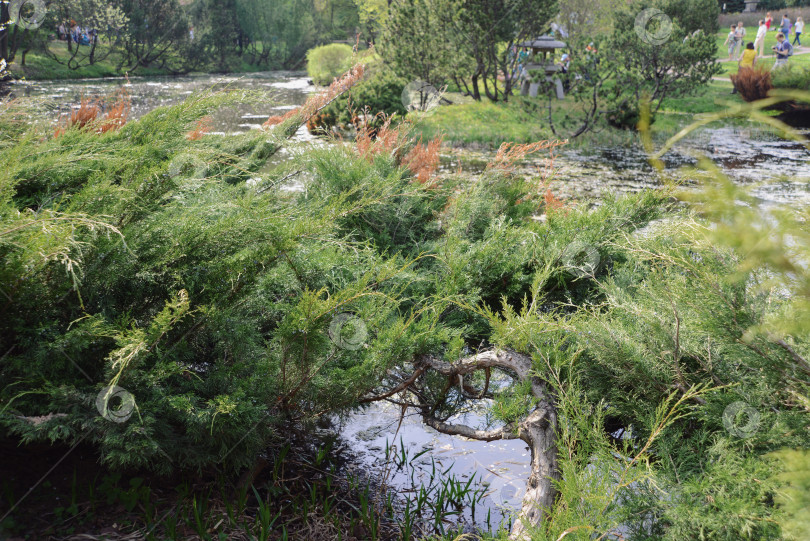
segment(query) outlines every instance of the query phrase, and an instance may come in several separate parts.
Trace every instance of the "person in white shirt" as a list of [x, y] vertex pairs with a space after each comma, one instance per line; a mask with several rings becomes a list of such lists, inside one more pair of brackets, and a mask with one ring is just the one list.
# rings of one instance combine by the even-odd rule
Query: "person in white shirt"
[[802, 47], [801, 43], [800, 38], [803, 31], [804, 23], [803, 19], [800, 15], [796, 20], [794, 27], [794, 32], [795, 36], [794, 38], [793, 45], [797, 45], [798, 47]]
[[764, 21], [760, 19], [759, 23], [759, 27], [755, 38], [754, 45], [757, 54], [760, 58], [764, 56], [764, 42], [767, 32], [767, 27]]

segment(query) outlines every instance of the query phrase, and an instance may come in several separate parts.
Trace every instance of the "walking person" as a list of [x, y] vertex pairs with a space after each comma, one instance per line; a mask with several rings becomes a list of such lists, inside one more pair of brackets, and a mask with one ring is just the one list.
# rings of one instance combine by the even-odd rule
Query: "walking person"
[[788, 36], [790, 32], [791, 22], [787, 14], [784, 14], [783, 18], [781, 22], [781, 34], [782, 32], [786, 38]]
[[759, 57], [764, 57], [764, 43], [767, 32], [767, 28], [763, 20], [759, 20], [759, 25], [755, 39], [754, 43], [754, 47]]
[[778, 67], [787, 65], [789, 57], [793, 54], [793, 49], [790, 43], [786, 38], [784, 33], [780, 32], [777, 35], [777, 45], [772, 48], [776, 53], [776, 59], [774, 64], [772, 70]]
[[798, 16], [795, 23], [794, 30], [794, 34], [795, 34], [794, 38], [793, 45], [797, 45], [798, 47], [802, 46], [800, 38], [803, 31], [804, 23], [802, 16]]
[[735, 35], [736, 37], [736, 25], [731, 25], [730, 30], [726, 39], [723, 45], [728, 46], [728, 50], [729, 56], [728, 61], [733, 60], [734, 53], [736, 48]]
[[[738, 63], [738, 74], [744, 69], [753, 69], [756, 64], [757, 54], [754, 45], [755, 44], [749, 41]], [[738, 91], [735, 81], [736, 77], [732, 77], [731, 79], [734, 86], [732, 94], [736, 94]]]

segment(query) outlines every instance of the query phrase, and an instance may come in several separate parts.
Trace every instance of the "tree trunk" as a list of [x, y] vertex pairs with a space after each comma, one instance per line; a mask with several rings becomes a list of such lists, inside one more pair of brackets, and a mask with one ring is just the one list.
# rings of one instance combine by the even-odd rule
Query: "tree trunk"
[[95, 52], [97, 44], [97, 40], [98, 40], [97, 34], [94, 33], [93, 40], [91, 44], [91, 47], [89, 55], [89, 65], [93, 65], [95, 61]]
[[480, 91], [478, 84], [478, 73], [476, 72], [472, 77], [472, 87], [473, 97], [475, 101], [481, 101]]
[[530, 529], [539, 526], [553, 508], [556, 492], [553, 481], [559, 479], [556, 442], [556, 412], [551, 404], [545, 401], [520, 424], [520, 436], [531, 448], [531, 472], [523, 499], [521, 511], [510, 532], [510, 539], [521, 540], [530, 540]]
[[4, 1], [0, 1], [0, 28], [3, 30], [0, 30], [0, 60], [8, 60], [8, 22], [10, 18], [9, 9], [9, 3]]
[[[539, 401], [537, 406], [517, 427], [507, 426], [494, 430], [482, 431], [462, 424], [442, 422], [432, 417], [432, 408], [424, 406], [420, 408], [425, 423], [440, 432], [486, 441], [519, 438], [527, 443], [531, 450], [531, 472], [522, 504], [521, 511], [511, 530], [510, 539], [524, 541], [530, 540], [529, 531], [541, 524], [553, 507], [557, 492], [552, 482], [560, 478], [556, 443], [557, 414], [555, 406], [544, 382], [539, 378], [532, 375], [532, 360], [529, 356], [512, 351], [495, 350], [481, 353], [450, 364], [430, 356], [423, 356], [416, 364], [419, 369], [429, 368], [448, 377], [448, 382], [459, 381], [459, 386], [464, 387], [463, 377], [475, 371], [497, 368], [512, 374], [520, 381], [530, 381], [532, 393]], [[480, 395], [486, 395], [487, 388]]]

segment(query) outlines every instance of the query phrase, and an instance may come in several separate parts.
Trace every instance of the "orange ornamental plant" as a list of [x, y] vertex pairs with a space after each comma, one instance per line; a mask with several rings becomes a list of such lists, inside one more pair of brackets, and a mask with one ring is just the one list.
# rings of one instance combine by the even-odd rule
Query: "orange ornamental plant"
[[90, 129], [98, 133], [105, 133], [118, 130], [126, 124], [131, 107], [131, 102], [128, 91], [123, 87], [104, 100], [95, 100], [82, 95], [79, 107], [71, 112], [64, 120], [58, 123], [53, 136], [58, 137], [64, 134], [68, 129]]

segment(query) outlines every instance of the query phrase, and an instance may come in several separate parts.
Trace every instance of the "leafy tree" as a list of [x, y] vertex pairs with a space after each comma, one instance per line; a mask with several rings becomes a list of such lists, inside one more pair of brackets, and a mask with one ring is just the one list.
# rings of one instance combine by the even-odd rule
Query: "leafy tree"
[[[613, 98], [615, 102], [640, 103], [642, 96], [648, 96], [653, 104], [653, 112], [657, 111], [665, 98], [684, 96], [707, 84], [721, 69], [715, 61], [716, 52], [715, 33], [717, 29], [717, 9], [713, 0], [663, 0], [620, 10], [616, 12], [613, 36], [602, 48], [600, 58], [617, 66], [617, 75]], [[670, 29], [658, 18], [653, 18], [645, 29], [647, 35], [640, 35], [636, 28], [636, 21], [641, 8], [654, 8], [663, 11], [671, 21]]]
[[389, 4], [388, 0], [354, 0], [357, 6], [360, 25], [364, 28], [370, 42], [374, 42], [387, 21], [388, 8]]
[[467, 76], [472, 69], [473, 62], [469, 46], [460, 34], [448, 22], [457, 16], [461, 3], [454, 0], [394, 0], [391, 4], [385, 28], [379, 42], [379, 53], [398, 75], [409, 80], [419, 80], [427, 82], [438, 88], [450, 81], [459, 81]]
[[[617, 127], [635, 129], [641, 118], [640, 103], [645, 99], [651, 99], [653, 112], [657, 111], [668, 97], [678, 97], [691, 94], [708, 83], [721, 69], [715, 61], [716, 47], [714, 34], [717, 30], [717, 9], [712, 0], [688, 0], [681, 2], [661, 1], [653, 2], [637, 2], [613, 12], [610, 35], [573, 34], [567, 41], [572, 59], [567, 74], [561, 76], [568, 96], [577, 105], [566, 109], [563, 120], [556, 120], [552, 115], [553, 88], [549, 85], [544, 86], [548, 112], [547, 118], [551, 129], [558, 137], [576, 137], [590, 130], [603, 119]], [[638, 18], [648, 9], [658, 9], [666, 17], [652, 17], [643, 28], [644, 20]]]
[[230, 67], [237, 57], [241, 57], [246, 45], [246, 36], [240, 23], [238, 12], [238, 0], [201, 0], [193, 4], [192, 15], [195, 25], [195, 48], [201, 56], [209, 62], [214, 61], [217, 70], [224, 72], [230, 71]]
[[359, 25], [359, 19], [358, 8], [354, 0], [312, 0], [312, 8], [318, 44], [334, 40], [342, 40], [349, 39], [353, 42]]
[[182, 69], [182, 63], [170, 55], [186, 46], [189, 36], [189, 21], [178, 0], [120, 0], [120, 7], [130, 21], [122, 35], [123, 58], [119, 64], [119, 70], [126, 66], [130, 72], [140, 66], [147, 67], [159, 62], [161, 66], [173, 69]]
[[[381, 46], [381, 54], [402, 77], [421, 79], [439, 87], [452, 82], [479, 101], [484, 95], [491, 100], [507, 99], [512, 87], [517, 57], [510, 52], [515, 43], [537, 35], [546, 29], [557, 8], [556, 2], [551, 0], [486, 0], [467, 2], [452, 0], [399, 0], [392, 3]], [[504, 77], [506, 87], [501, 91], [499, 77]]]
[[587, 42], [597, 36], [609, 34], [612, 29], [614, 11], [625, 3], [620, 0], [559, 0], [560, 9], [557, 21], [568, 36], [564, 36], [558, 33], [556, 37], [564, 40], [569, 37], [577, 43]]
[[[9, 76], [6, 68], [8, 64], [14, 61], [19, 51], [21, 57], [19, 65], [25, 65], [26, 54], [32, 50], [43, 50], [46, 46], [48, 37], [46, 30], [40, 29], [41, 25], [52, 26], [53, 17], [47, 13], [38, 13], [33, 4], [18, 4], [12, 5], [9, 0], [2, 0], [0, 4], [0, 65], [0, 82]], [[20, 19], [24, 19], [34, 24], [22, 24]]]
[[267, 9], [266, 3], [256, 0], [238, 0], [236, 6], [239, 24], [247, 39], [247, 52], [253, 57], [251, 63], [268, 67], [288, 67], [300, 61], [309, 45], [314, 41], [314, 24], [310, 2], [306, 0], [285, 0], [274, 3], [273, 9]]
[[[507, 100], [512, 90], [518, 60], [517, 55], [512, 54], [513, 46], [525, 40], [538, 36], [548, 28], [549, 22], [557, 12], [558, 6], [556, 0], [477, 0], [464, 3], [455, 24], [456, 31], [460, 32], [470, 49], [476, 67], [470, 76], [471, 84], [471, 94], [477, 100], [481, 99], [479, 81], [483, 86], [485, 95], [492, 101]], [[502, 76], [504, 83], [504, 91], [500, 93], [499, 80]]]

